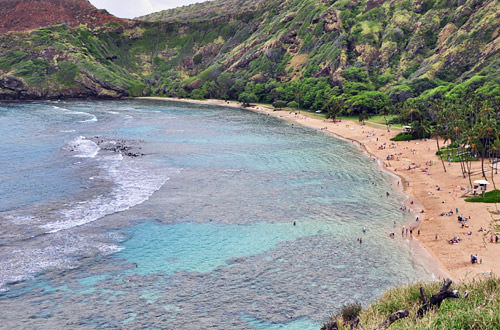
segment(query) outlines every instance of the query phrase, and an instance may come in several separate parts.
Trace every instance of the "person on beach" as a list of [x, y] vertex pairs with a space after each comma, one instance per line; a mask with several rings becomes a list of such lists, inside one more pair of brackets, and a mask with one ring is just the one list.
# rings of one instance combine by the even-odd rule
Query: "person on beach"
[[496, 234], [495, 239], [495, 243], [498, 243], [499, 238], [498, 237]]
[[366, 228], [364, 225], [362, 229], [363, 233], [366, 233]]

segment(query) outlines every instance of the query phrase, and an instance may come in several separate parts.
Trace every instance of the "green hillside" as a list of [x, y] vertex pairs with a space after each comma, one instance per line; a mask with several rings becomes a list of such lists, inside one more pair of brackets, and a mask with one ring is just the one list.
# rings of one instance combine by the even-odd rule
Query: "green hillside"
[[189, 22], [209, 20], [217, 18], [227, 17], [244, 13], [252, 12], [259, 8], [265, 6], [268, 1], [262, 0], [212, 0], [189, 5], [154, 13], [137, 18], [137, 20], [155, 22], [155, 21], [184, 22], [189, 21]]
[[0, 34], [0, 99], [20, 99], [74, 97], [108, 97], [160, 95], [199, 98], [227, 98], [271, 103], [280, 100], [300, 108], [341, 112], [349, 114], [399, 112], [403, 105], [416, 101], [450, 100], [458, 102], [474, 95], [481, 99], [497, 100], [500, 95], [500, 60], [499, 55], [500, 3], [495, 0], [411, 0], [401, 1], [367, 0], [279, 0], [273, 1], [219, 0], [184, 7], [147, 16], [142, 19], [156, 22], [110, 23], [103, 27], [92, 29], [82, 25], [76, 28], [61, 25], [23, 33]]

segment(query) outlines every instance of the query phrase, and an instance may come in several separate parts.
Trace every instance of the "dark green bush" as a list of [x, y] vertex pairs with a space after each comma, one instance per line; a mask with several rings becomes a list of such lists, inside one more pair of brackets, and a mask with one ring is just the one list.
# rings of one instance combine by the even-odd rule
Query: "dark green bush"
[[399, 133], [399, 134], [392, 138], [391, 137], [391, 141], [408, 141], [416, 139], [412, 134], [408, 133]]
[[341, 311], [341, 315], [344, 322], [348, 322], [353, 320], [357, 317], [358, 317], [362, 309], [361, 304], [357, 303], [350, 303], [352, 304], [347, 304], [342, 307]]

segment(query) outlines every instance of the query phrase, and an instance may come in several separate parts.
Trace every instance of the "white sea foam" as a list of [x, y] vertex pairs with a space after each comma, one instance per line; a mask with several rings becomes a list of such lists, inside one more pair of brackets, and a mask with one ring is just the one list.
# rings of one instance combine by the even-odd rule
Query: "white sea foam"
[[103, 255], [109, 255], [118, 252], [124, 248], [113, 244], [98, 243], [94, 241], [88, 241], [87, 237], [65, 233], [53, 237], [50, 242], [39, 242], [42, 246], [26, 246], [21, 249], [10, 249], [5, 251], [0, 262], [0, 292], [7, 291], [6, 285], [31, 278], [36, 275], [48, 269], [70, 269], [78, 266], [72, 257], [76, 255], [80, 255], [82, 251], [94, 250]]
[[56, 106], [53, 106], [54, 109], [59, 110], [66, 113], [71, 114], [79, 115], [89, 117], [89, 119], [79, 121], [80, 123], [91, 122], [97, 122], [98, 120], [96, 116], [92, 114], [86, 112], [70, 110], [68, 109]]
[[78, 153], [74, 155], [74, 157], [85, 158], [95, 158], [99, 152], [100, 149], [98, 145], [92, 141], [87, 139], [83, 136], [79, 136], [79, 137], [73, 140], [68, 144], [70, 151]]
[[175, 169], [148, 168], [141, 160], [124, 159], [120, 154], [118, 159], [114, 154], [113, 156], [104, 156], [100, 159], [103, 161], [101, 167], [106, 170], [108, 178], [114, 183], [114, 187], [110, 194], [105, 196], [101, 195], [97, 196], [92, 199], [69, 205], [60, 211], [61, 217], [59, 221], [48, 223], [41, 226], [49, 233], [54, 233], [93, 222], [107, 215], [127, 210], [148, 200], [153, 193], [160, 189], [169, 178], [169, 175], [179, 172], [181, 170]]
[[97, 122], [98, 120], [96, 116], [91, 114], [86, 114], [91, 116], [91, 118], [90, 119], [79, 121], [80, 123], [91, 122]]
[[8, 215], [0, 217], [0, 219], [8, 221], [13, 224], [19, 225], [23, 225], [32, 223], [32, 222], [37, 219], [34, 216], [30, 215]]

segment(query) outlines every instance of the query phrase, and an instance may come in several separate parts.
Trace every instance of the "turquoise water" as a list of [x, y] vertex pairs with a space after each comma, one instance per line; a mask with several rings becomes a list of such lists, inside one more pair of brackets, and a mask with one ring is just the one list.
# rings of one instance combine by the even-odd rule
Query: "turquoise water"
[[333, 228], [322, 222], [305, 221], [297, 226], [293, 226], [289, 223], [262, 223], [234, 225], [183, 223], [170, 225], [161, 225], [154, 223], [147, 223], [134, 227], [129, 231], [133, 234], [132, 238], [123, 243], [124, 250], [115, 255], [119, 258], [125, 258], [128, 262], [137, 264], [137, 268], [132, 270], [141, 275], [152, 273], [166, 273], [171, 274], [182, 270], [192, 272], [209, 272], [219, 266], [228, 265], [227, 261], [233, 257], [240, 257], [263, 253], [276, 247], [279, 242], [292, 241], [300, 237], [316, 235], [320, 232], [324, 234], [333, 234]]
[[0, 105], [0, 122], [5, 156], [0, 161], [0, 303], [5, 321], [0, 328], [135, 328], [182, 329], [191, 327], [225, 329], [316, 329], [345, 303], [357, 301], [367, 305], [389, 287], [432, 277], [413, 258], [405, 241], [388, 238], [395, 220], [398, 226], [409, 223], [409, 216], [399, 210], [406, 197], [391, 188], [393, 179], [379, 170], [376, 163], [350, 144], [325, 134], [245, 110], [155, 101], [74, 101]]

